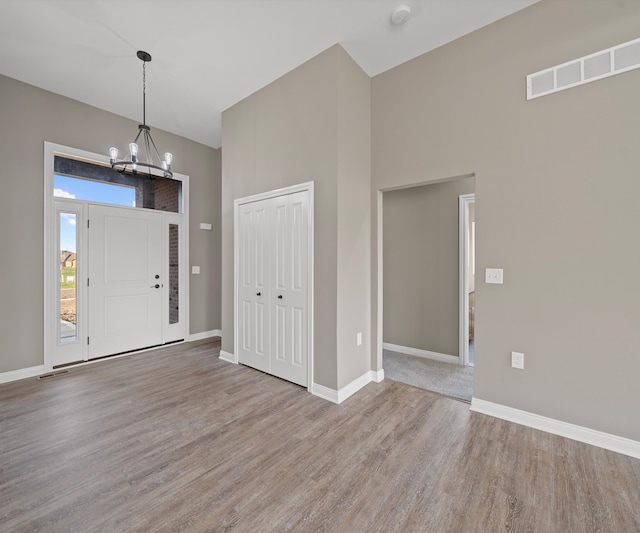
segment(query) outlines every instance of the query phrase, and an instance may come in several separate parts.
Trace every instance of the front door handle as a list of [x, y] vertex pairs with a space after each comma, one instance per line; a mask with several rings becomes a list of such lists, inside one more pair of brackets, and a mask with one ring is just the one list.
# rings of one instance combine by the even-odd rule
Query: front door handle
[[283, 299], [283, 296], [282, 295], [278, 295], [277, 298], [279, 299]]
[[257, 296], [261, 296], [261, 292], [259, 292], [258, 291]]

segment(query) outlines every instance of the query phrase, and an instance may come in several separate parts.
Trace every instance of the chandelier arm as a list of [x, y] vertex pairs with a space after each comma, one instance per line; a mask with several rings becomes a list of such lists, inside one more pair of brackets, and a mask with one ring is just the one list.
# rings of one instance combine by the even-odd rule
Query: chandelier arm
[[148, 164], [151, 164], [153, 160], [152, 158], [152, 154], [150, 152], [150, 147], [149, 143], [150, 133], [147, 131], [145, 131], [144, 138], [146, 160]]
[[[173, 172], [168, 171], [161, 167], [153, 164], [141, 162], [135, 163], [139, 171], [139, 167], [143, 167], [160, 171], [163, 173], [165, 178], [173, 178]], [[128, 166], [132, 166], [134, 163], [130, 161], [118, 161], [112, 164], [112, 168], [114, 168], [119, 172], [125, 172]], [[159, 177], [152, 174], [148, 174], [150, 178]], [[115, 167], [123, 167], [120, 169]]]
[[159, 161], [163, 161], [162, 157], [161, 157], [157, 148], [151, 136], [149, 134], [149, 138]]

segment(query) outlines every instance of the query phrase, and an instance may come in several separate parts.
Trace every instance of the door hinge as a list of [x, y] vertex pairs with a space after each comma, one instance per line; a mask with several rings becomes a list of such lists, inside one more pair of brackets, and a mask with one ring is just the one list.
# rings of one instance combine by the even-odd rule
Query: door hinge
[[87, 229], [89, 229], [90, 225], [90, 221], [91, 220], [87, 219]]
[[90, 338], [88, 335], [87, 340], [87, 345], [91, 344], [90, 343]]
[[91, 279], [87, 278], [87, 287], [91, 286], [90, 285], [90, 280]]

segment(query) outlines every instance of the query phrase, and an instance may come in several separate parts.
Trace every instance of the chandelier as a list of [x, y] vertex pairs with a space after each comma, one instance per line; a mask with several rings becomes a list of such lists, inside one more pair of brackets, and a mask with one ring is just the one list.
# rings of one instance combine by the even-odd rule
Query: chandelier
[[167, 151], [164, 155], [164, 159], [162, 159], [156, 146], [151, 136], [150, 128], [146, 123], [146, 63], [151, 61], [152, 57], [149, 53], [142, 51], [138, 51], [137, 56], [143, 63], [143, 123], [138, 126], [138, 133], [133, 142], [129, 144], [129, 159], [118, 160], [118, 149], [114, 147], [110, 147], [109, 154], [111, 167], [121, 172], [129, 170], [136, 175], [141, 166], [150, 177], [156, 177], [157, 173], [152, 172], [154, 169], [161, 172], [165, 178], [172, 178], [173, 174], [171, 170], [172, 154]]

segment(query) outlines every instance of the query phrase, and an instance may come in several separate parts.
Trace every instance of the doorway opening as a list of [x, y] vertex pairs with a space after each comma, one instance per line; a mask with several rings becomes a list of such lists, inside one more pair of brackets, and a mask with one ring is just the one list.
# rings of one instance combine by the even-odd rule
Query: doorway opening
[[[469, 304], [473, 273], [473, 268], [462, 269], [460, 264], [470, 265], [473, 248], [467, 243], [473, 234], [463, 227], [461, 220], [466, 224], [475, 187], [475, 177], [470, 175], [399, 189], [380, 191], [378, 207], [378, 356], [386, 377], [470, 402], [473, 390], [473, 366], [469, 365], [469, 335], [474, 326], [473, 304]], [[461, 204], [461, 197], [470, 202]], [[460, 204], [466, 209], [460, 212]]]
[[188, 333], [188, 176], [174, 173], [174, 180], [121, 173], [111, 169], [105, 156], [45, 142], [44, 202], [45, 232], [44, 274], [45, 294], [44, 318], [45, 324], [44, 355], [45, 371], [56, 367], [183, 340]]

